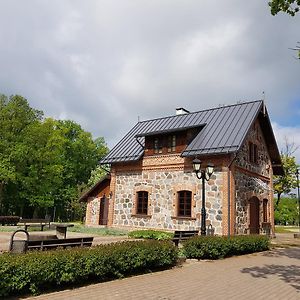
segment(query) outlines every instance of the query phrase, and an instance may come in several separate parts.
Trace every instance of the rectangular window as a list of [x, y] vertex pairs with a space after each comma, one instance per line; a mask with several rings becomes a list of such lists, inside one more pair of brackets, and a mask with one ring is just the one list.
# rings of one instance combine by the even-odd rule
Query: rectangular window
[[175, 152], [176, 150], [176, 135], [171, 135], [169, 136], [168, 137], [168, 149], [167, 149], [169, 153], [171, 152]]
[[162, 153], [162, 147], [163, 149], [162, 140], [158, 138], [155, 138], [154, 141], [154, 153], [159, 154], [157, 153]]
[[137, 192], [137, 208], [136, 213], [138, 214], [142, 214], [147, 215], [148, 211], [148, 192], [146, 191], [141, 191]]
[[178, 216], [181, 217], [191, 217], [191, 203], [192, 193], [189, 191], [179, 191], [178, 194]]
[[263, 201], [263, 222], [268, 222], [268, 201], [269, 200], [265, 199]]
[[249, 162], [253, 163], [257, 163], [258, 161], [258, 149], [257, 145], [251, 142], [249, 142]]

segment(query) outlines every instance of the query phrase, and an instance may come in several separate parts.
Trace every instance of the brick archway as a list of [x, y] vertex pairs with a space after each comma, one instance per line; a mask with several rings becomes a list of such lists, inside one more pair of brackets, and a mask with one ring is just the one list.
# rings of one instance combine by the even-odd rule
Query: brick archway
[[259, 229], [260, 225], [259, 220], [260, 210], [259, 199], [256, 197], [254, 196], [250, 198], [248, 202], [249, 202], [249, 226], [250, 234], [259, 234]]

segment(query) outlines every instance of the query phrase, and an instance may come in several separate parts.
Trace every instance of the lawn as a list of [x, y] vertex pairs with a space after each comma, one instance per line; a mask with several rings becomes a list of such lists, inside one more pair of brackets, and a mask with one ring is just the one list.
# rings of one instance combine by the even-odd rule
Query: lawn
[[288, 226], [276, 225], [275, 228], [275, 233], [292, 233], [297, 232], [299, 231], [299, 227], [297, 226]]
[[[128, 233], [128, 231], [114, 228], [99, 228], [87, 227], [79, 223], [73, 222], [70, 223], [75, 225], [73, 226], [75, 227], [70, 227], [68, 228], [68, 232], [73, 232], [89, 234], [103, 236], [126, 236]], [[24, 229], [24, 226], [0, 226], [0, 232], [13, 232], [18, 229]], [[29, 227], [29, 231], [40, 231], [40, 227]], [[44, 231], [48, 231], [49, 230], [45, 225], [44, 230]], [[50, 229], [51, 231], [53, 228]]]

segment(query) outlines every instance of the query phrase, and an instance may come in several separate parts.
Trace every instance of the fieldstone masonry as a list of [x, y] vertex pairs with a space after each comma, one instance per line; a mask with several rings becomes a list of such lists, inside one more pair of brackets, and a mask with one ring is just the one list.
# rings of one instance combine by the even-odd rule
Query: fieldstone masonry
[[[150, 170], [146, 171], [133, 173], [125, 173], [117, 174], [116, 179], [115, 209], [113, 226], [143, 227], [160, 229], [177, 230], [194, 230], [200, 228], [201, 212], [201, 195], [202, 187], [200, 181], [193, 172]], [[215, 230], [215, 233], [222, 234], [222, 193], [223, 189], [221, 172], [215, 172], [210, 181], [206, 183], [206, 195], [207, 225], [211, 224]], [[181, 218], [177, 217], [177, 192], [181, 190], [188, 190], [192, 192], [192, 214], [191, 218]], [[136, 206], [135, 208], [136, 192], [145, 190], [149, 192], [148, 205], [148, 216], [140, 216], [136, 215]]]
[[[260, 202], [260, 224], [263, 220], [263, 214], [262, 203], [264, 199], [268, 199], [268, 221], [272, 223], [270, 212], [273, 206], [271, 205], [273, 200], [273, 193], [271, 189], [271, 178], [272, 176], [271, 161], [268, 153], [266, 144], [259, 124], [256, 122], [252, 127], [241, 150], [239, 152], [236, 159], [236, 166], [241, 167], [236, 169], [235, 173], [236, 205], [236, 215], [235, 226], [237, 234], [246, 234], [248, 229], [250, 220], [249, 219], [250, 215], [249, 208], [249, 199], [253, 196], [257, 197]], [[252, 142], [256, 144], [258, 148], [258, 159], [257, 163], [250, 163], [248, 158], [249, 154], [248, 149], [249, 142]]]

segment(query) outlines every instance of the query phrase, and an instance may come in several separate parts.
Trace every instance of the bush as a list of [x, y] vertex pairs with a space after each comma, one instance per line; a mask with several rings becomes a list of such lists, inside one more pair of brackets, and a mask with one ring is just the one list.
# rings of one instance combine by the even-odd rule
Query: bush
[[131, 231], [128, 235], [129, 237], [136, 238], [150, 239], [159, 240], [170, 240], [172, 239], [174, 234], [173, 233], [155, 230], [134, 230], [136, 231]]
[[19, 223], [20, 217], [18, 216], [0, 216], [0, 221], [1, 225], [17, 225], [18, 221]]
[[177, 257], [177, 249], [170, 242], [146, 241], [138, 241], [130, 242], [125, 242], [106, 245], [101, 245], [90, 248], [77, 248], [42, 252], [36, 251], [29, 252], [25, 254], [13, 254], [5, 253], [0, 256], [0, 297], [11, 295], [18, 295], [26, 293], [36, 294], [53, 287], [61, 287], [72, 284], [78, 283], [82, 283], [93, 280], [98, 282], [110, 279], [120, 278], [127, 275], [145, 272], [157, 269], [166, 268], [175, 265]]
[[184, 253], [187, 258], [206, 259], [217, 259], [231, 256], [257, 252], [264, 251], [269, 249], [269, 240], [266, 236], [254, 235], [249, 235], [245, 236], [235, 236], [230, 238], [224, 237], [216, 237], [200, 236], [192, 238], [183, 243], [183, 249]]

